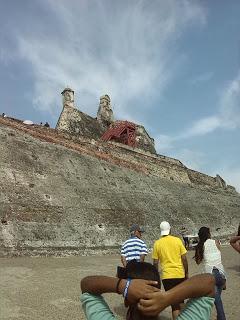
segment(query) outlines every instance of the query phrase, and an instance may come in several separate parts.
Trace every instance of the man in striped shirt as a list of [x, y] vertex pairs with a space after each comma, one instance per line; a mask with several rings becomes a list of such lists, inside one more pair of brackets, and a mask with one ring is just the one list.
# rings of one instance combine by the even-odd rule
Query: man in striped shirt
[[144, 229], [139, 226], [140, 225], [135, 224], [131, 226], [130, 230], [131, 236], [128, 240], [123, 243], [121, 250], [121, 260], [124, 267], [126, 267], [127, 263], [132, 260], [136, 260], [140, 262], [143, 262], [148, 252], [148, 251], [147, 247], [145, 243], [141, 238], [144, 231]]

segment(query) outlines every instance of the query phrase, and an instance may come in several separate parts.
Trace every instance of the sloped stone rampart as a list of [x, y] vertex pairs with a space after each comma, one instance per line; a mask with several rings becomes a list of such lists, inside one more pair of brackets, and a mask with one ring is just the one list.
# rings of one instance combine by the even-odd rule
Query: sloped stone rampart
[[[188, 170], [183, 164], [170, 163], [164, 158], [137, 153], [130, 149], [124, 149], [116, 145], [87, 140], [78, 141], [72, 140], [67, 136], [56, 134], [56, 130], [24, 126], [18, 122], [0, 119], [0, 218], [7, 218], [7, 224], [0, 224], [0, 255], [77, 254], [117, 252], [121, 244], [129, 235], [128, 230], [131, 223], [138, 223], [146, 227], [145, 239], [150, 246], [159, 235], [159, 224], [161, 220], [168, 220], [173, 226], [173, 232], [178, 232], [182, 226], [197, 228], [205, 224], [220, 233], [230, 234], [234, 230], [239, 218], [240, 198], [239, 193], [211, 186], [198, 185], [189, 179]], [[167, 173], [178, 178], [172, 179], [166, 177]]]

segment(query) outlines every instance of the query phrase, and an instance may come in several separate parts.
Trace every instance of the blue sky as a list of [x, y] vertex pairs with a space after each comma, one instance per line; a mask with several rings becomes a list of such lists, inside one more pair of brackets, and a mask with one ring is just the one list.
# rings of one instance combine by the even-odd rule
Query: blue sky
[[0, 1], [0, 72], [1, 97], [0, 112], [22, 119], [30, 119], [38, 123], [47, 120], [54, 126], [62, 109], [60, 93], [66, 85], [75, 89], [76, 105], [82, 111], [95, 117], [101, 95], [108, 93], [111, 97], [115, 118], [131, 120], [143, 124], [154, 138], [158, 152], [179, 159], [190, 168], [212, 175], [220, 174], [229, 183], [240, 189], [240, 150], [239, 146], [240, 128], [240, 1], [236, 0], [227, 1], [221, 0], [204, 1], [184, 0], [125, 0], [118, 1], [110, 0], [57, 0]]

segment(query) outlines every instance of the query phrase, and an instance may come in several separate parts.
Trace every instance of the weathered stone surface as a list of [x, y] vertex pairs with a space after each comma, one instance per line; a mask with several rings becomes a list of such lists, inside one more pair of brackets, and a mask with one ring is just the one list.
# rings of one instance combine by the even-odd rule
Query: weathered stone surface
[[72, 136], [79, 137], [85, 137], [95, 139], [99, 139], [104, 132], [104, 130], [95, 118], [93, 118], [82, 112], [74, 108], [73, 108], [66, 106], [63, 109], [57, 124], [56, 129], [60, 131], [60, 132], [64, 132], [68, 133]]
[[154, 139], [149, 136], [149, 135], [143, 126], [137, 125], [136, 135], [137, 147], [143, 150], [148, 151], [153, 154], [156, 154], [156, 151], [154, 145]]
[[146, 229], [146, 239], [149, 245], [159, 236], [159, 224], [161, 220], [168, 220], [173, 226], [173, 232], [178, 232], [183, 225], [197, 228], [205, 224], [222, 234], [230, 234], [234, 229], [239, 218], [240, 196], [232, 187], [221, 188], [215, 178], [189, 170], [180, 161], [162, 156], [155, 156], [141, 150], [137, 150], [121, 145], [90, 140], [73, 140], [69, 137], [59, 134], [54, 130], [35, 126], [30, 128], [13, 121], [0, 119], [0, 161], [1, 165], [0, 178], [0, 219], [7, 217], [8, 224], [0, 224], [0, 254], [73, 254], [95, 252], [108, 252], [116, 250], [128, 235], [129, 226], [133, 223], [144, 225]]

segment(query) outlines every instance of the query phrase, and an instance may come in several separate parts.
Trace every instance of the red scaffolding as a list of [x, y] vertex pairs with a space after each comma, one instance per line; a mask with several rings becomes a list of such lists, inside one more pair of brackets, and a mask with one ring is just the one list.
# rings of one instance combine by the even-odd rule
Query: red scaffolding
[[107, 141], [113, 140], [130, 146], [135, 147], [136, 145], [136, 126], [134, 123], [126, 121], [115, 121], [107, 131], [105, 132], [101, 138], [102, 140]]

